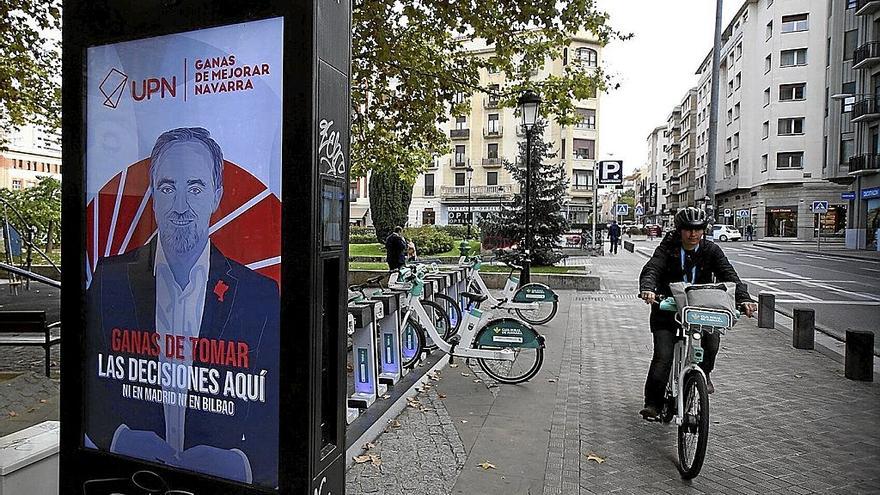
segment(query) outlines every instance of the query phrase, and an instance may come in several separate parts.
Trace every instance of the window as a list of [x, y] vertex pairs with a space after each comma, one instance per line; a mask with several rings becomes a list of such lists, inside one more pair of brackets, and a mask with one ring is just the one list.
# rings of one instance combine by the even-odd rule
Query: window
[[[855, 96], [851, 96], [843, 99], [842, 102], [842, 112], [844, 113], [851, 112], [855, 101]], [[842, 94], [855, 94], [855, 81], [851, 81], [842, 84]]]
[[769, 121], [765, 121], [762, 126], [762, 139], [767, 139], [769, 136]]
[[843, 49], [843, 60], [851, 60], [857, 47], [858, 39], [858, 31], [856, 30], [845, 31]]
[[773, 32], [773, 22], [772, 20], [766, 24], [766, 33], [765, 41], [769, 40], [772, 36]]
[[741, 86], [742, 78], [741, 73], [737, 73], [735, 77], [735, 89], [739, 89]]
[[462, 130], [467, 129], [466, 117], [464, 116], [457, 116], [456, 118], [455, 125], [455, 129], [458, 130]]
[[732, 138], [732, 147], [733, 149], [737, 149], [739, 146], [739, 137], [740, 137], [739, 133], [735, 133]]
[[582, 159], [593, 159], [595, 155], [595, 141], [586, 139], [573, 139], [573, 146], [575, 158]]
[[577, 57], [580, 62], [588, 67], [597, 67], [598, 63], [598, 59], [597, 52], [589, 48], [582, 47], [577, 49]]
[[808, 14], [799, 14], [795, 15], [782, 16], [782, 28], [781, 32], [784, 33], [807, 31], [809, 28]]
[[770, 104], [771, 95], [770, 94], [770, 88], [768, 88], [764, 90], [764, 106], [766, 106]]
[[733, 93], [734, 85], [734, 81], [732, 80], [728, 82], [728, 96], [731, 96]]
[[488, 187], [489, 186], [497, 186], [498, 184], [498, 172], [487, 172], [486, 179]]
[[733, 112], [732, 110], [728, 110], [727, 113], [727, 123], [729, 126], [732, 122], [733, 118]]
[[742, 104], [738, 103], [734, 106], [733, 112], [733, 116], [734, 120], [739, 119], [741, 114], [741, 105]]
[[803, 157], [804, 153], [801, 151], [799, 152], [782, 152], [777, 154], [777, 160], [776, 169], [803, 169]]
[[573, 170], [573, 183], [574, 189], [579, 191], [584, 190], [589, 190], [592, 186], [592, 171], [586, 170]]
[[846, 164], [851, 157], [854, 156], [854, 139], [842, 139], [840, 147], [840, 164]]
[[576, 124], [576, 128], [583, 129], [596, 129], [596, 111], [593, 109], [585, 109], [577, 108], [576, 111], [578, 115], [579, 119], [578, 123]]
[[768, 156], [769, 155], [766, 154], [762, 155], [761, 164], [761, 172], [766, 172], [768, 169]]
[[566, 155], [566, 142], [565, 138], [561, 138], [561, 154], [560, 158], [565, 161]]
[[22, 189], [22, 181], [19, 179], [13, 179], [12, 182], [12, 189], [14, 190], [18, 190]]
[[467, 95], [463, 92], [458, 92], [454, 95], [453, 99], [453, 103], [458, 104], [464, 103], [467, 99]]
[[499, 118], [499, 114], [488, 114], [488, 127], [487, 129], [489, 133], [493, 133], [497, 134], [500, 130]]
[[424, 196], [434, 196], [434, 174], [424, 174]]
[[847, 0], [846, 9], [851, 9], [856, 8], [857, 4], [857, 0]]
[[736, 45], [735, 51], [736, 57], [737, 60], [741, 58], [743, 49], [742, 42], [741, 42]]
[[498, 150], [499, 146], [498, 143], [491, 143], [487, 145], [487, 158], [493, 159], [497, 159], [498, 157]]
[[455, 166], [464, 166], [465, 162], [465, 145], [456, 145], [455, 150]]
[[807, 48], [799, 48], [801, 49], [783, 50], [781, 53], [780, 67], [802, 66], [807, 64]]
[[737, 159], [732, 162], [732, 173], [734, 176], [738, 175], [739, 164], [739, 160]]
[[804, 118], [782, 118], [778, 120], [778, 135], [782, 136], [785, 135], [790, 135], [803, 134]]
[[784, 101], [805, 100], [805, 89], [806, 83], [796, 83], [794, 84], [786, 84], [780, 85], [779, 92], [779, 101]]
[[730, 152], [732, 148], [732, 137], [731, 139], [730, 137], [726, 139], [726, 152]]
[[564, 48], [563, 51], [563, 64], [564, 66], [567, 65], [568, 61], [568, 48]]
[[768, 54], [765, 58], [764, 69], [764, 73], [766, 74], [767, 73], [771, 70], [772, 66], [772, 54]]
[[465, 173], [455, 173], [455, 186], [465, 186]]

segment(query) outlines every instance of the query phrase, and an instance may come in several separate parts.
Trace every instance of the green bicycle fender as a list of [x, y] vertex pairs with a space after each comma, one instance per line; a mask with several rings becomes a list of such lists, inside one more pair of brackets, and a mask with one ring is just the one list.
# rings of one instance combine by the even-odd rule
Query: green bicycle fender
[[491, 320], [480, 330], [475, 339], [475, 345], [483, 345], [491, 347], [514, 348], [544, 348], [544, 337], [536, 332], [532, 327], [514, 318], [499, 318]]
[[558, 301], [558, 295], [546, 285], [537, 283], [530, 283], [520, 288], [514, 295], [513, 302], [527, 303], [530, 302], [554, 302]]

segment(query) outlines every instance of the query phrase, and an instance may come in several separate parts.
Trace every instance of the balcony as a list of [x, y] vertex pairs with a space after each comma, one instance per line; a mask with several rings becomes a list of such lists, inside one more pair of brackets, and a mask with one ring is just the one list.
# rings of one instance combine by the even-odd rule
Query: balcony
[[663, 148], [663, 151], [667, 153], [672, 154], [672, 151], [680, 149], [680, 145], [677, 139], [676, 141], [672, 142], [666, 143]]
[[872, 121], [880, 119], [880, 107], [875, 97], [867, 97], [869, 98], [864, 98], [854, 103], [851, 113], [851, 122], [855, 123]]
[[483, 138], [498, 138], [502, 137], [502, 126], [498, 125], [497, 126], [485, 128], [483, 130]]
[[[503, 198], [512, 197], [514, 191], [513, 184], [505, 184], [503, 185], [490, 185], [492, 186], [479, 185], [470, 187], [470, 198]], [[440, 186], [440, 194], [442, 199], [461, 198], [468, 198], [468, 186]]]
[[492, 158], [482, 158], [482, 166], [485, 168], [496, 168], [502, 166], [502, 159], [498, 157]]
[[451, 129], [449, 132], [451, 139], [468, 139], [470, 134], [470, 129]]
[[580, 197], [588, 196], [592, 196], [593, 185], [584, 184], [575, 184], [571, 186], [571, 191], [572, 195]]
[[861, 46], [854, 51], [853, 62], [853, 69], [866, 69], [874, 66], [880, 63], [880, 41], [871, 41]]
[[488, 97], [484, 98], [484, 108], [488, 109], [492, 109], [499, 108], [500, 106], [500, 101], [498, 98], [492, 97]]
[[873, 153], [854, 156], [849, 159], [849, 175], [863, 175], [871, 173], [876, 173], [880, 172], [880, 154]]
[[733, 175], [719, 179], [716, 183], [715, 192], [719, 194], [728, 192], [733, 191], [739, 188], [739, 174]]
[[462, 158], [450, 158], [449, 161], [449, 167], [453, 169], [461, 169], [465, 168], [468, 164], [469, 160]]
[[856, 5], [855, 15], [859, 15], [859, 16], [872, 14], [880, 10], [880, 0], [857, 0]]

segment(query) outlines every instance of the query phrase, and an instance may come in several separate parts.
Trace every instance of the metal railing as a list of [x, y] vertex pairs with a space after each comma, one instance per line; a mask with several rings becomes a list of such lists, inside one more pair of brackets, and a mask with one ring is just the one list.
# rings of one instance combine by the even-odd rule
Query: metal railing
[[880, 60], [880, 41], [870, 41], [857, 48], [853, 54], [853, 69], [858, 69], [867, 68], [876, 65]]
[[440, 193], [441, 197], [468, 197], [468, 189], [470, 189], [470, 196], [475, 198], [480, 197], [499, 197], [512, 195], [514, 191], [513, 184], [506, 184], [502, 185], [480, 185], [468, 187], [469, 186], [440, 186]]
[[873, 120], [880, 118], [880, 107], [875, 97], [867, 97], [855, 102], [852, 107], [851, 114], [851, 121], [854, 122]]
[[880, 154], [874, 153], [867, 154], [863, 154], [851, 157], [849, 160], [849, 173], [853, 173], [867, 171], [880, 171]]
[[470, 129], [450, 129], [449, 133], [451, 139], [465, 139], [469, 138], [470, 133]]
[[496, 157], [494, 158], [483, 158], [482, 161], [482, 165], [485, 167], [496, 167], [501, 166], [502, 162], [501, 158]]

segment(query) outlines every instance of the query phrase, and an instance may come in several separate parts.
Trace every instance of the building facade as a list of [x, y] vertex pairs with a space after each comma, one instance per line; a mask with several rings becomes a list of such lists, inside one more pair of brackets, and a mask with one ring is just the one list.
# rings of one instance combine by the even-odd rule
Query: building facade
[[36, 185], [42, 176], [49, 176], [61, 180], [62, 168], [60, 136], [44, 131], [32, 126], [26, 126], [18, 131], [10, 133], [7, 137], [7, 149], [0, 152], [0, 188], [16, 190], [27, 188]]
[[[438, 157], [428, 170], [417, 178], [409, 211], [408, 225], [441, 224], [465, 224], [469, 221], [476, 223], [482, 216], [501, 210], [502, 205], [511, 203], [519, 188], [503, 165], [503, 161], [517, 162], [518, 144], [526, 139], [514, 108], [503, 108], [494, 96], [477, 93], [466, 98], [471, 105], [466, 115], [451, 115], [441, 127], [451, 140], [452, 153]], [[581, 121], [571, 126], [560, 126], [550, 119], [542, 137], [556, 153], [555, 161], [562, 161], [569, 181], [567, 200], [563, 212], [573, 224], [585, 224], [591, 221], [594, 170], [599, 146], [599, 132], [598, 125], [599, 97], [574, 102]], [[601, 48], [597, 41], [585, 35], [574, 37], [560, 59], [547, 61], [532, 77], [539, 80], [552, 76], [561, 76], [568, 64], [581, 64], [587, 67], [598, 67], [601, 60]], [[503, 73], [492, 73], [482, 70], [480, 86], [499, 91], [508, 82]], [[469, 50], [474, 56], [487, 57], [493, 55], [493, 47], [467, 40]]]
[[666, 211], [666, 172], [664, 163], [666, 159], [664, 148], [666, 144], [665, 132], [667, 126], [658, 126], [649, 133], [647, 140], [648, 158], [646, 162], [643, 183], [640, 189], [644, 198], [643, 203], [645, 210], [645, 223], [665, 225]]
[[846, 234], [846, 244], [848, 248], [880, 250], [880, 102], [880, 13], [880, 0], [834, 0], [829, 18], [830, 48], [828, 94], [828, 116], [830, 132], [828, 138], [829, 176], [843, 179], [846, 175], [852, 180], [847, 187], [848, 219]]
[[673, 215], [680, 208], [678, 191], [679, 183], [676, 178], [681, 168], [681, 110], [680, 106], [676, 106], [667, 118], [666, 130], [664, 136], [665, 142], [663, 150], [665, 155], [664, 172], [666, 176], [665, 183], [666, 195], [665, 193], [666, 209], [667, 215]]

